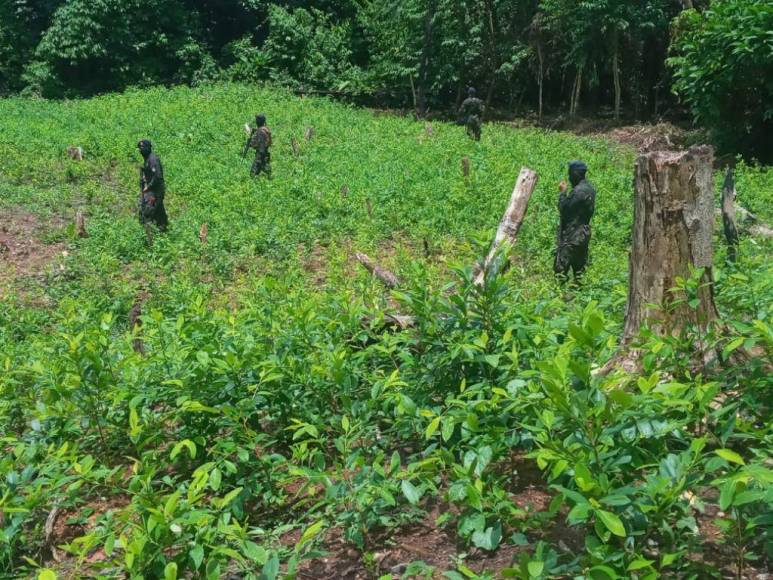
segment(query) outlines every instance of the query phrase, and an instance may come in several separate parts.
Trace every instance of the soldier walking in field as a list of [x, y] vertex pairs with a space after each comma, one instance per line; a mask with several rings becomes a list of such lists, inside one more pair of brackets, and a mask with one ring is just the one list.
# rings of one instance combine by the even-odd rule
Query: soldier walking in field
[[265, 173], [271, 179], [270, 152], [270, 148], [272, 143], [272, 139], [270, 130], [266, 124], [266, 117], [262, 114], [258, 114], [255, 119], [256, 123], [256, 127], [252, 128], [244, 148], [242, 156], [244, 158], [250, 148], [256, 149], [256, 155], [251, 168], [251, 176], [257, 176], [261, 173]]
[[145, 139], [138, 142], [138, 148], [144, 160], [144, 164], [140, 168], [140, 183], [139, 216], [140, 223], [146, 226], [151, 223], [155, 223], [160, 231], [165, 232], [169, 221], [164, 206], [165, 184], [162, 165], [156, 154], [152, 152], [152, 145], [150, 141]]
[[481, 128], [484, 109], [484, 104], [482, 100], [476, 97], [476, 89], [471, 87], [468, 90], [468, 97], [462, 102], [459, 112], [459, 124], [465, 124], [468, 135], [474, 140], [479, 141], [481, 136]]
[[587, 264], [588, 258], [588, 249], [591, 236], [590, 222], [595, 210], [595, 189], [586, 179], [587, 165], [581, 161], [572, 161], [569, 165], [569, 179], [572, 186], [571, 191], [567, 192], [567, 184], [563, 180], [559, 185], [560, 192], [558, 205], [560, 214], [560, 223], [558, 231], [554, 268], [555, 273], [565, 282], [568, 277], [568, 273], [571, 268], [575, 280], [581, 275]]

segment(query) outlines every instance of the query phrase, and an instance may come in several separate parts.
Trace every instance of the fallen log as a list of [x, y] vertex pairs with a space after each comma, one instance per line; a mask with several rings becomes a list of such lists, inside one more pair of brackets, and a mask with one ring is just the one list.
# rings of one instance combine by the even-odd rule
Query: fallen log
[[507, 208], [500, 223], [492, 245], [487, 256], [483, 262], [477, 269], [475, 280], [475, 285], [482, 285], [487, 276], [499, 272], [502, 267], [502, 258], [499, 251], [505, 243], [512, 245], [516, 242], [517, 235], [527, 210], [529, 201], [538, 181], [538, 174], [533, 170], [527, 167], [523, 167], [518, 177]]
[[396, 275], [390, 271], [378, 265], [365, 254], [357, 252], [359, 253], [355, 253], [355, 257], [360, 264], [374, 276], [379, 279], [382, 283], [390, 289], [393, 289], [399, 286], [400, 282]]

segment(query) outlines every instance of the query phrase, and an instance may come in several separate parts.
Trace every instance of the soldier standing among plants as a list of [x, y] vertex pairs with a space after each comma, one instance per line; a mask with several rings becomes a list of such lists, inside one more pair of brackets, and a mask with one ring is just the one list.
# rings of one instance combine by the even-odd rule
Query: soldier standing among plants
[[468, 135], [473, 139], [479, 142], [481, 135], [481, 128], [484, 109], [484, 104], [482, 100], [476, 97], [476, 89], [471, 87], [468, 90], [468, 97], [462, 102], [459, 112], [459, 123], [465, 125]]
[[567, 193], [567, 184], [563, 180], [559, 185], [560, 192], [558, 205], [560, 214], [560, 222], [557, 239], [557, 246], [554, 265], [554, 272], [565, 282], [571, 268], [575, 280], [581, 275], [587, 264], [588, 258], [588, 248], [591, 236], [590, 222], [595, 210], [595, 189], [586, 179], [587, 165], [581, 161], [572, 161], [569, 165], [569, 179], [573, 189]]
[[262, 114], [258, 114], [255, 119], [256, 123], [256, 127], [252, 129], [245, 145], [242, 156], [244, 158], [250, 148], [256, 148], [256, 155], [251, 168], [251, 176], [257, 176], [262, 172], [266, 173], [267, 177], [271, 178], [270, 153], [270, 148], [272, 143], [272, 139], [270, 130], [266, 124], [266, 117]]
[[139, 216], [140, 224], [147, 225], [155, 222], [161, 232], [167, 231], [168, 219], [164, 206], [165, 184], [162, 165], [156, 154], [152, 152], [152, 143], [145, 139], [138, 142], [138, 148], [144, 160], [144, 164], [140, 168], [140, 183]]

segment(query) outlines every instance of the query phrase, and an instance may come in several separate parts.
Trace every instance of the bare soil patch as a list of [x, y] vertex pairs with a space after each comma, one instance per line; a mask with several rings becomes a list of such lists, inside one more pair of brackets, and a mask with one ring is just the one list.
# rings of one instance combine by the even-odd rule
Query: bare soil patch
[[60, 218], [54, 218], [47, 224], [42, 223], [38, 216], [20, 209], [4, 208], [0, 210], [0, 282], [0, 297], [6, 292], [12, 281], [21, 278], [35, 278], [42, 279], [49, 264], [65, 250], [65, 245], [60, 242], [48, 244], [42, 240], [43, 233], [52, 226], [56, 229], [62, 228], [63, 222]]

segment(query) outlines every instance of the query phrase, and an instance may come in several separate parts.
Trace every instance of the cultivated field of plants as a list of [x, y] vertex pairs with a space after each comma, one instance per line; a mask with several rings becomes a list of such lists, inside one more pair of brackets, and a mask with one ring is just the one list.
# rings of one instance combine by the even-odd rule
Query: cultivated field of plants
[[[449, 578], [754, 578], [768, 569], [773, 555], [773, 433], [770, 420], [773, 274], [770, 239], [743, 234], [737, 262], [729, 262], [719, 226], [715, 235], [715, 291], [722, 324], [708, 333], [688, 327], [675, 337], [641, 335], [642, 369], [637, 375], [595, 373], [617, 352], [625, 305], [632, 216], [634, 150], [603, 140], [502, 125], [486, 126], [478, 144], [452, 123], [426, 123], [273, 90], [237, 85], [151, 89], [78, 101], [0, 100], [0, 241], [0, 365], [0, 578]], [[597, 192], [590, 266], [580, 288], [558, 286], [551, 271], [557, 221], [557, 186], [570, 159], [584, 159]], [[507, 270], [478, 286], [472, 283], [472, 268], [488, 248], [522, 165], [536, 170], [540, 177]], [[136, 216], [140, 138], [150, 138], [165, 167], [170, 228], [149, 246]], [[249, 179], [249, 161], [240, 158], [245, 124], [264, 111], [274, 136], [273, 179]], [[738, 203], [767, 223], [773, 222], [773, 171], [737, 163]], [[353, 261], [360, 250], [398, 275], [401, 286], [391, 292]], [[720, 357], [697, 365], [693, 353], [697, 341], [716, 344]], [[410, 329], [389, 324], [394, 312], [414, 317]], [[696, 294], [696, 276], [679, 284], [686, 301]], [[88, 238], [76, 235], [75, 212], [84, 213]], [[84, 161], [67, 158], [67, 146], [83, 147]]]

